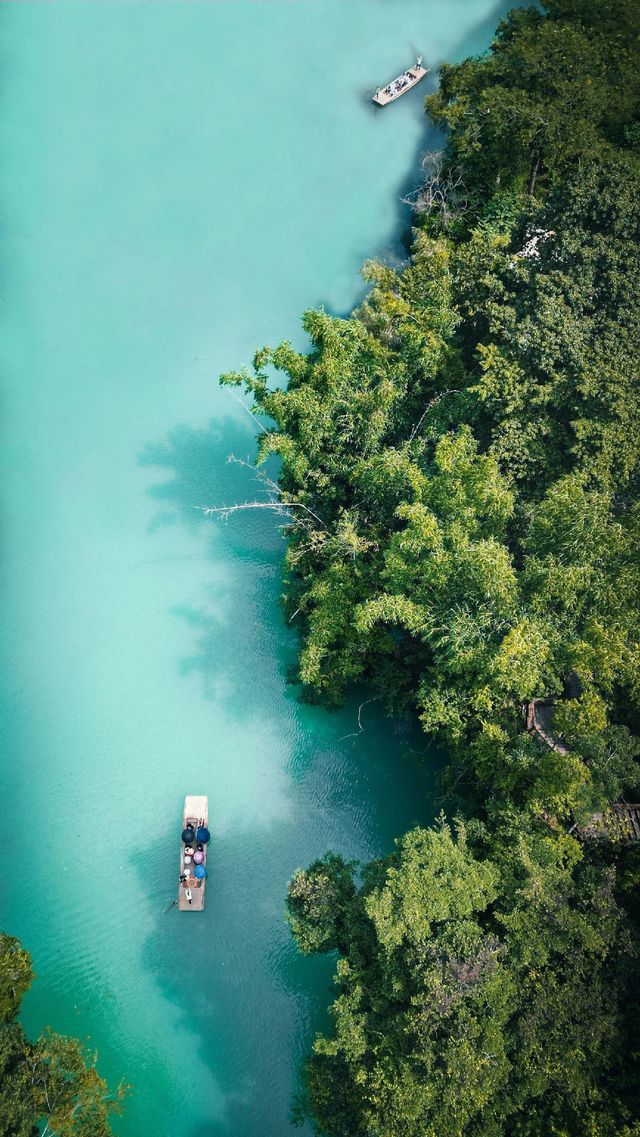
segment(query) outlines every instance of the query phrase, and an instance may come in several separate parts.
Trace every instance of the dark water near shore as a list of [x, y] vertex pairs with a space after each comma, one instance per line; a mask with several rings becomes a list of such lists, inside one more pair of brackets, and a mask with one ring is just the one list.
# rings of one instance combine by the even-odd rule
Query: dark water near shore
[[[419, 153], [429, 145], [420, 103], [433, 79], [383, 113], [370, 108], [370, 91], [422, 52], [431, 65], [484, 48], [507, 5], [481, 0], [319, 0], [219, 3], [5, 3], [0, 14], [3, 107], [0, 134], [3, 323], [2, 572], [4, 690], [0, 812], [4, 865], [3, 927], [24, 939], [39, 977], [25, 1004], [25, 1022], [89, 1037], [109, 1078], [124, 1077], [134, 1088], [118, 1134], [283, 1137], [298, 1064], [329, 999], [332, 961], [298, 958], [282, 920], [285, 883], [295, 868], [332, 847], [363, 860], [390, 849], [394, 835], [433, 816], [434, 755], [419, 773], [412, 757], [426, 745], [406, 723], [386, 723], [377, 704], [366, 705], [358, 733], [358, 698], [336, 715], [300, 705], [285, 678], [296, 644], [280, 612], [282, 542], [272, 516], [244, 513], [225, 522], [206, 520], [197, 506], [251, 499], [257, 492], [252, 471], [226, 460], [253, 454], [253, 425], [229, 393], [217, 389], [217, 374], [249, 360], [256, 345], [286, 337], [302, 345], [298, 315], [309, 305], [345, 314], [361, 294], [360, 262], [371, 254], [401, 257], [402, 194], [418, 182]], [[206, 913], [191, 918], [164, 911], [174, 892], [183, 793], [208, 793], [214, 838]], [[16, 865], [11, 833], [26, 821], [34, 835], [27, 861]]]

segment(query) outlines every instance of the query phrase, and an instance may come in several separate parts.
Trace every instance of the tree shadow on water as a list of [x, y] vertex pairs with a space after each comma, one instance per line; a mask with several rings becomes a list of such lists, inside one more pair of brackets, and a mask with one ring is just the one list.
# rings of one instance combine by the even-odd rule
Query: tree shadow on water
[[[332, 981], [336, 963], [335, 955], [307, 958], [298, 953], [283, 918], [286, 884], [295, 870], [331, 849], [361, 862], [391, 850], [394, 836], [412, 825], [429, 823], [429, 780], [413, 766], [409, 757], [414, 735], [409, 725], [401, 726], [399, 734], [385, 725], [381, 711], [369, 725], [376, 731], [364, 751], [358, 754], [358, 739], [338, 737], [317, 749], [317, 733], [312, 728], [308, 741], [314, 752], [305, 756], [302, 773], [291, 783], [291, 812], [271, 827], [240, 823], [221, 832], [213, 822], [205, 912], [193, 915], [161, 910], [169, 880], [177, 884], [175, 867], [179, 842], [180, 802], [175, 801], [174, 823], [158, 836], [158, 847], [166, 851], [150, 866], [142, 844], [133, 859], [144, 875], [145, 889], [157, 897], [156, 918], [144, 949], [144, 961], [170, 1005], [179, 1008], [181, 1025], [189, 1034], [191, 1052], [210, 1075], [223, 1106], [217, 1116], [206, 1116], [207, 1093], [185, 1100], [183, 1121], [209, 1137], [286, 1137], [288, 1121], [300, 1083], [301, 1066], [316, 1032], [330, 1029], [328, 1007], [337, 994]], [[389, 753], [388, 743], [397, 743], [397, 754]], [[387, 810], [375, 808], [383, 800]]]
[[[205, 910], [201, 913], [181, 913], [166, 904], [167, 881], [175, 880], [180, 823], [157, 835], [158, 847], [167, 852], [150, 866], [144, 844], [131, 857], [141, 873], [145, 890], [153, 899], [157, 914], [143, 949], [143, 961], [170, 1005], [179, 1012], [177, 1023], [194, 1079], [200, 1083], [179, 1098], [181, 1132], [196, 1131], [206, 1137], [284, 1137], [301, 1058], [311, 1039], [310, 1019], [316, 1025], [330, 994], [333, 960], [300, 961], [283, 918], [284, 892], [298, 840], [294, 819], [261, 835], [243, 829], [221, 836], [214, 832], [208, 858], [209, 866]], [[167, 1137], [179, 1132], [175, 1127], [167, 1130]]]
[[[138, 459], [141, 466], [166, 471], [166, 477], [149, 488], [149, 495], [160, 507], [150, 524], [151, 531], [181, 522], [193, 533], [207, 529], [213, 546], [219, 545], [220, 523], [205, 514], [204, 508], [232, 505], [249, 501], [268, 500], [267, 492], [253, 463], [256, 451], [255, 436], [257, 432], [228, 415], [211, 422], [205, 429], [181, 425], [173, 429], [164, 441], [148, 444]], [[282, 543], [273, 516], [257, 509], [243, 513], [243, 525], [229, 526], [225, 541], [231, 550], [260, 549], [263, 553], [270, 549], [282, 549]]]
[[[206, 696], [220, 701], [233, 722], [237, 747], [211, 767], [212, 840], [205, 912], [194, 914], [165, 911], [167, 891], [176, 888], [181, 801], [172, 804], [156, 838], [161, 855], [149, 862], [144, 844], [133, 855], [155, 910], [143, 948], [143, 964], [178, 1017], [181, 1037], [203, 1082], [173, 1103], [185, 1132], [195, 1129], [206, 1137], [285, 1137], [297, 1076], [315, 1030], [326, 1028], [326, 1008], [333, 998], [331, 979], [336, 961], [330, 957], [310, 960], [299, 957], [283, 919], [286, 884], [296, 867], [306, 865], [329, 848], [363, 860], [391, 847], [394, 835], [425, 816], [427, 787], [399, 754], [411, 745], [411, 732], [401, 724], [389, 725], [375, 700], [360, 714], [364, 700], [358, 693], [337, 714], [302, 705], [289, 718], [282, 702], [296, 699], [284, 673], [295, 652], [296, 638], [279, 609], [283, 546], [277, 519], [269, 512], [247, 511], [225, 520], [206, 518], [198, 506], [233, 504], [267, 496], [249, 467], [226, 461], [230, 452], [243, 457], [255, 453], [251, 428], [227, 416], [203, 430], [181, 426], [143, 452], [141, 463], [159, 475], [148, 491], [157, 511], [150, 523], [156, 539], [174, 551], [202, 544], [203, 556], [185, 576], [185, 603], [173, 610], [194, 634], [194, 650], [180, 663], [181, 674], [198, 674]], [[242, 804], [238, 810], [225, 792], [226, 765], [234, 764], [233, 791]], [[250, 758], [258, 750], [270, 772], [264, 783], [257, 781], [263, 772]], [[270, 810], [275, 784], [278, 808]]]
[[[194, 650], [180, 660], [179, 671], [182, 676], [199, 675], [206, 696], [215, 699], [224, 694], [226, 705], [240, 719], [255, 708], [279, 674], [282, 687], [286, 686], [285, 673], [295, 653], [295, 636], [286, 625], [279, 605], [284, 547], [281, 518], [271, 509], [252, 508], [235, 513], [207, 516], [203, 508], [269, 501], [269, 490], [253, 465], [255, 438], [250, 426], [225, 415], [205, 428], [178, 426], [163, 441], [148, 445], [140, 457], [140, 464], [163, 475], [149, 487], [149, 496], [158, 507], [148, 529], [162, 541], [162, 531], [181, 526], [201, 545], [207, 568], [195, 579], [192, 569], [185, 573], [185, 602], [173, 606], [170, 612], [194, 633]], [[174, 555], [193, 543], [171, 532], [164, 536]], [[245, 698], [248, 675], [252, 682], [252, 700]], [[274, 673], [274, 658], [280, 662]]]

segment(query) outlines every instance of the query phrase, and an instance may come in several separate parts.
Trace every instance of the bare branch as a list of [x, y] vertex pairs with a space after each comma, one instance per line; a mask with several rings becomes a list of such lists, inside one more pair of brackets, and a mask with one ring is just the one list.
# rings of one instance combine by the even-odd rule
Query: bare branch
[[373, 702], [378, 700], [381, 696], [376, 696], [367, 700], [361, 704], [358, 709], [357, 721], [358, 723], [358, 731], [347, 734], [338, 739], [338, 742], [354, 737], [358, 737], [364, 730], [361, 719], [361, 716], [363, 708]]
[[302, 503], [293, 501], [289, 502], [275, 501], [253, 501], [230, 505], [214, 507], [207, 507], [201, 506], [195, 507], [203, 512], [205, 516], [221, 515], [225, 521], [232, 514], [242, 511], [254, 509], [273, 509], [281, 515], [287, 515], [289, 510], [296, 508], [302, 509], [316, 520], [323, 528], [327, 528], [320, 518], [308, 507]]
[[263, 470], [256, 468], [255, 464], [247, 460], [239, 458], [230, 453], [227, 458], [227, 462], [237, 464], [250, 470], [253, 475], [264, 484], [265, 484], [271, 493], [278, 497], [280, 494], [280, 488], [275, 481], [268, 476]]
[[280, 487], [261, 470], [257, 470], [253, 464], [230, 454], [226, 460], [248, 468], [257, 479], [264, 484], [271, 495], [271, 500], [263, 501], [258, 500], [230, 505], [214, 507], [208, 507], [200, 506], [196, 507], [207, 516], [218, 514], [225, 520], [234, 513], [251, 509], [272, 509], [282, 516], [287, 516], [294, 525], [304, 525], [303, 521], [293, 515], [290, 511], [294, 509], [301, 509], [318, 523], [322, 529], [326, 531], [326, 525], [316, 512], [304, 503], [293, 500], [284, 500], [281, 495]]
[[446, 391], [442, 392], [429, 402], [425, 408], [420, 418], [412, 430], [411, 434], [408, 441], [411, 442], [414, 438], [421, 426], [427, 414], [441, 399], [447, 395], [455, 393], [459, 393], [459, 389], [449, 389]]
[[445, 166], [443, 151], [426, 153], [422, 161], [422, 166], [426, 176], [425, 184], [402, 199], [404, 203], [409, 205], [419, 214], [430, 212], [436, 212], [443, 225], [465, 213], [468, 203], [468, 197], [463, 178], [463, 174], [460, 168]]
[[269, 433], [268, 431], [259, 420], [254, 412], [246, 403], [242, 397], [232, 392], [229, 392], [232, 399], [238, 403], [253, 420], [260, 430], [265, 433]]

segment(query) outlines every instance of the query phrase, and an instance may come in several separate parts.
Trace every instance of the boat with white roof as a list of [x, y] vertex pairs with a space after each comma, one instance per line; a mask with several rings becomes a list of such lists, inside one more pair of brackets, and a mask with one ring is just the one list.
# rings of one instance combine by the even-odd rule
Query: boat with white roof
[[422, 67], [422, 56], [418, 56], [416, 64], [407, 70], [383, 88], [379, 87], [373, 97], [373, 102], [379, 106], [384, 106], [400, 97], [414, 87], [429, 73], [429, 69]]

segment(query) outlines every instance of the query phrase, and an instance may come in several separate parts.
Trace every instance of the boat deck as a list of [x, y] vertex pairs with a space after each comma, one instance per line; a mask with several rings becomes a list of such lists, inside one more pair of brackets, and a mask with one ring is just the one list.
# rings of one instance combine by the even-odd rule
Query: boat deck
[[417, 85], [430, 71], [422, 66], [414, 65], [383, 88], [379, 89], [373, 97], [373, 102], [379, 106], [384, 106], [394, 101]]
[[[185, 845], [181, 840], [180, 857], [180, 876], [184, 873], [194, 882], [190, 885], [192, 903], [187, 900], [186, 889], [180, 882], [178, 890], [178, 907], [180, 911], [203, 911], [205, 903], [205, 892], [206, 878], [201, 881], [196, 881], [191, 875], [193, 865], [185, 862]], [[208, 798], [204, 796], [198, 796], [192, 795], [185, 798], [182, 830], [190, 823], [195, 829], [202, 822], [208, 827]], [[208, 852], [208, 845], [204, 845], [204, 862], [206, 868]]]

